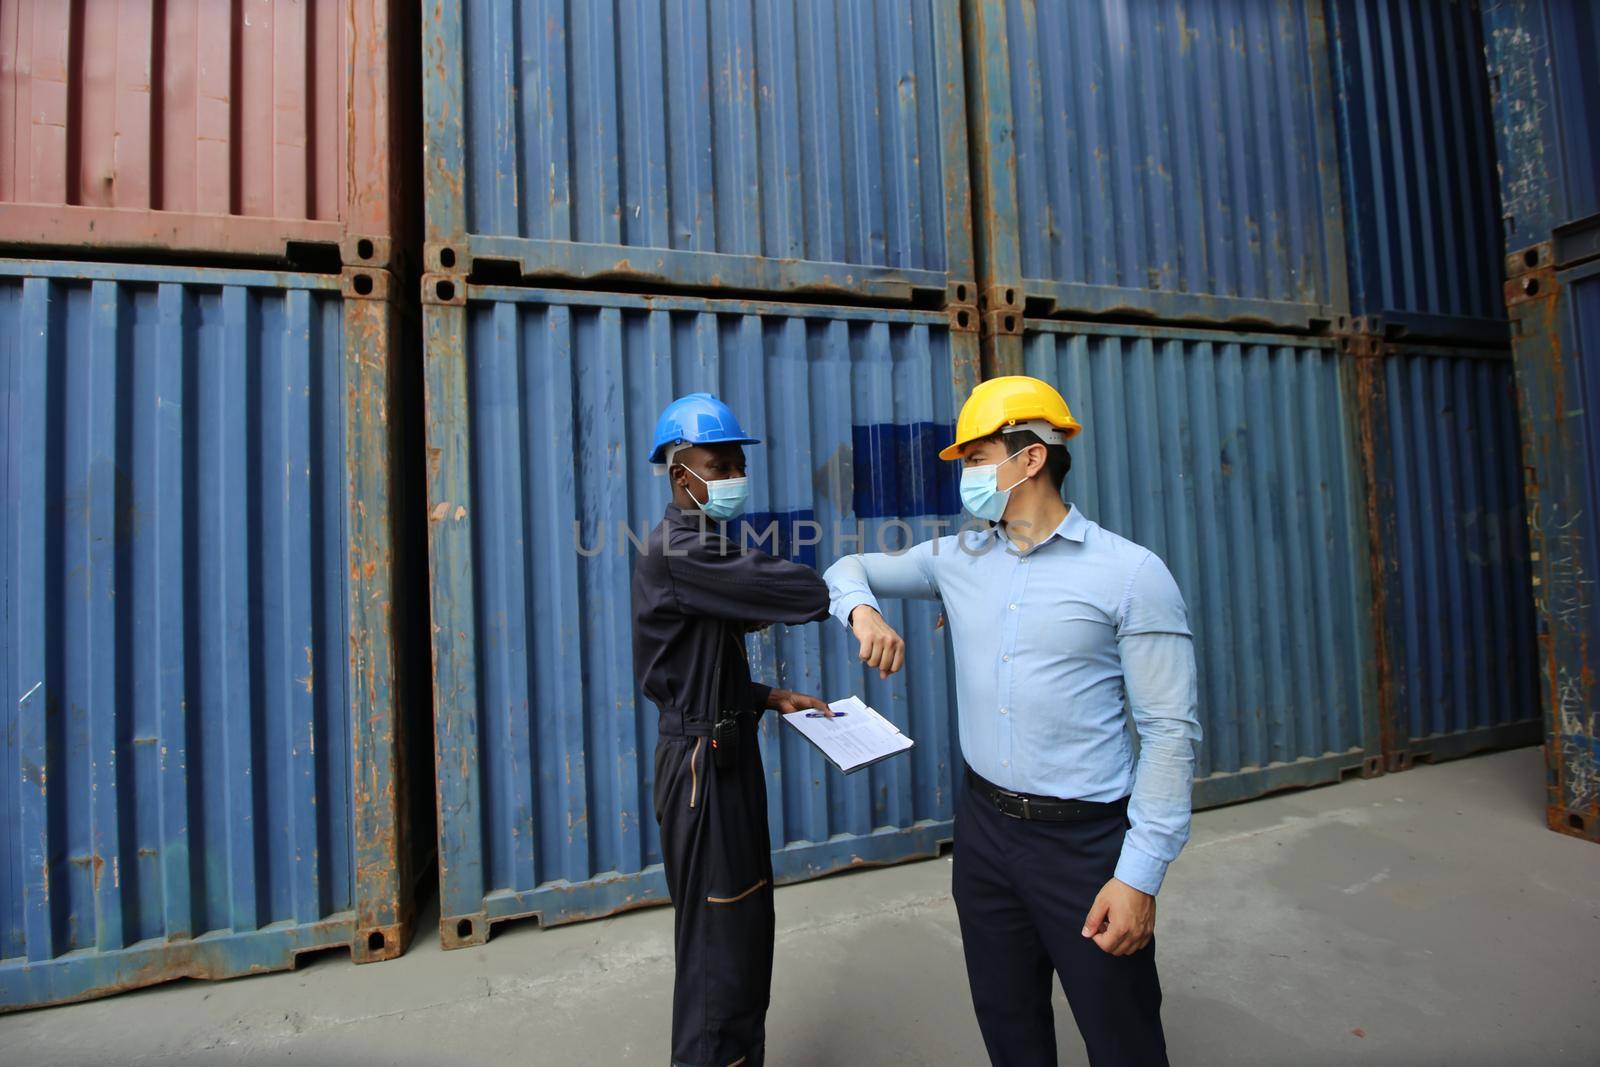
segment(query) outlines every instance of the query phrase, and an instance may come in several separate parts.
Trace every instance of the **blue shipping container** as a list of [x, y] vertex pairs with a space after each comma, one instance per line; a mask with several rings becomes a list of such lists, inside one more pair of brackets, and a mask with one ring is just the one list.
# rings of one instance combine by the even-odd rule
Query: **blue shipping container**
[[[1600, 356], [1600, 261], [1594, 261], [1559, 275], [1557, 366], [1565, 367], [1571, 396], [1578, 398], [1579, 410], [1565, 413], [1582, 454], [1563, 457], [1571, 464], [1564, 477], [1583, 481], [1582, 514], [1544, 515], [1541, 576], [1546, 580], [1541, 621], [1564, 638], [1557, 653], [1548, 657], [1553, 667], [1546, 695], [1546, 739], [1550, 776], [1549, 824], [1554, 828], [1600, 841], [1600, 701], [1593, 664], [1592, 635], [1600, 632], [1600, 598], [1595, 591], [1596, 576], [1600, 576], [1600, 524], [1595, 519], [1600, 502], [1600, 432], [1591, 413], [1600, 412], [1600, 370], [1593, 365]], [[1554, 639], [1554, 632], [1541, 638], [1541, 644]], [[1566, 654], [1575, 644], [1581, 655]]]
[[1378, 770], [1379, 738], [1368, 632], [1370, 603], [1352, 419], [1343, 398], [1341, 357], [1330, 342], [1302, 338], [1029, 320], [1025, 337], [1025, 372], [1056, 382], [1086, 428], [1075, 441], [1066, 495], [1093, 520], [1150, 548], [1167, 562], [1184, 594], [1196, 642], [1203, 737], [1194, 800], [1200, 806], [1232, 802], [1286, 787], [1311, 785]]
[[1361, 388], [1373, 422], [1367, 457], [1374, 560], [1388, 672], [1386, 754], [1390, 769], [1403, 769], [1416, 760], [1449, 758], [1488, 748], [1537, 743], [1539, 736], [1537, 660], [1515, 391], [1508, 352], [1390, 345], [1366, 368]]
[[1485, 0], [1484, 15], [1488, 60], [1494, 98], [1507, 250], [1520, 251], [1555, 238], [1555, 262], [1562, 267], [1600, 253], [1600, 124], [1595, 123], [1600, 104], [1600, 9], [1590, 0]]
[[[672, 397], [703, 388], [722, 395], [764, 444], [749, 449], [754, 531], [776, 522], [777, 551], [821, 568], [831, 562], [844, 536], [922, 539], [959, 511], [953, 470], [934, 456], [953, 430], [957, 399], [969, 387], [976, 335], [949, 332], [940, 314], [476, 287], [466, 307], [427, 306], [428, 445], [437, 456], [429, 492], [440, 826], [441, 934], [447, 947], [483, 941], [496, 920], [533, 915], [549, 925], [667, 900], [651, 798], [657, 710], [636, 691], [630, 645], [630, 578], [636, 545], [660, 519], [671, 492], [645, 461], [655, 418]], [[933, 604], [903, 604], [887, 613], [909, 642], [909, 668], [886, 683], [862, 669], [848, 632], [832, 621], [751, 636], [752, 671], [763, 680], [834, 698], [856, 692], [917, 739], [911, 754], [844, 779], [771, 715], [762, 724], [777, 877], [785, 882], [847, 867], [933, 855], [950, 834], [956, 754], [950, 665]]]
[[1249, 0], [1059, 3], [1030, 0], [965, 0], [978, 258], [984, 273], [981, 287], [1016, 286], [1030, 314], [1111, 314], [1302, 328], [1332, 321], [1346, 304], [1337, 161], [1321, 0]]
[[353, 287], [382, 291], [382, 271], [339, 276], [0, 261], [0, 432], [5, 509], [0, 660], [4, 783], [0, 801], [0, 1010], [73, 1000], [178, 977], [223, 977], [293, 966], [297, 953], [347, 945], [358, 960], [390, 958], [405, 946], [411, 879], [401, 827], [390, 607], [388, 353], [394, 310], [385, 300], [354, 298]]
[[1600, 160], [1595, 114], [1600, 113], [1600, 11], [1586, 0], [1485, 0], [1485, 20], [1507, 237], [1505, 297], [1513, 326], [1512, 343], [1522, 418], [1541, 699], [1549, 771], [1547, 817], [1550, 828], [1600, 842], [1600, 748], [1597, 744], [1597, 664], [1591, 636], [1600, 628], [1600, 600], [1593, 590], [1600, 571], [1600, 437], [1591, 422], [1600, 400], [1600, 379], [1591, 366], [1600, 349]]
[[1518, 373], [1529, 430], [1529, 497], [1535, 520], [1531, 526], [1549, 785], [1548, 821], [1551, 828], [1600, 842], [1600, 703], [1593, 635], [1600, 631], [1600, 598], [1594, 590], [1600, 572], [1600, 526], [1595, 517], [1600, 501], [1600, 429], [1595, 426], [1593, 413], [1600, 410], [1600, 376], [1593, 364], [1600, 351], [1600, 259], [1558, 274], [1549, 298], [1529, 301], [1517, 309], [1524, 323], [1517, 342]]
[[1327, 0], [1337, 100], [1352, 315], [1367, 317], [1371, 330], [1385, 334], [1503, 343], [1507, 336], [1502, 285], [1502, 249], [1489, 92], [1483, 57], [1482, 27], [1475, 0], [1417, 3], [1410, 0]]
[[954, 302], [973, 302], [960, 30], [956, 4], [934, 0], [881, 4], [825, 0], [712, 0], [708, 3], [571, 4], [561, 0], [433, 0], [424, 17], [425, 174], [428, 224], [427, 271], [463, 274], [509, 264], [511, 276], [756, 291], [827, 291], [882, 300], [945, 299], [947, 283], [965, 283]]

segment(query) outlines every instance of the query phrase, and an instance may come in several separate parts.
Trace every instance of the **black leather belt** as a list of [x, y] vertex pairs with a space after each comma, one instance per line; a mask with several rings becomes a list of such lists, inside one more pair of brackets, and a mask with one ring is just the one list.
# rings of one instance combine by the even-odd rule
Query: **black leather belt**
[[977, 794], [1007, 816], [1023, 820], [1060, 822], [1083, 821], [1125, 815], [1128, 801], [1126, 797], [1114, 802], [1100, 802], [1054, 798], [1013, 792], [1002, 788], [986, 780], [967, 767], [966, 781]]

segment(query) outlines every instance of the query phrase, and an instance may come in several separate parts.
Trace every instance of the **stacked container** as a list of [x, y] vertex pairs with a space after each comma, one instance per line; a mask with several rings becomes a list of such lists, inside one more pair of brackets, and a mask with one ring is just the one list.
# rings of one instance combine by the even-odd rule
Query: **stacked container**
[[[777, 522], [777, 551], [821, 568], [832, 562], [841, 529], [873, 541], [898, 519], [925, 533], [959, 511], [953, 480], [934, 457], [977, 373], [977, 313], [971, 261], [960, 22], [955, 6], [929, 0], [900, 5], [724, 0], [708, 5], [430, 3], [424, 24], [427, 234], [423, 287], [443, 944], [481, 943], [495, 921], [529, 915], [554, 924], [666, 899], [651, 798], [656, 711], [635, 688], [629, 586], [636, 544], [662, 516], [670, 491], [646, 464], [653, 421], [671, 398], [698, 389], [719, 393], [764, 444], [750, 450], [755, 530]], [[915, 651], [911, 669], [886, 684], [867, 677], [837, 624], [782, 628], [749, 639], [755, 674], [775, 684], [836, 696], [857, 692], [919, 740], [914, 755], [844, 779], [769, 717], [762, 723], [777, 877], [786, 881], [852, 866], [932, 855], [949, 835], [956, 768], [950, 662], [932, 610], [913, 606], [894, 613]]]
[[1600, 841], [1600, 739], [1592, 639], [1600, 619], [1594, 585], [1600, 566], [1600, 527], [1594, 518], [1600, 499], [1600, 442], [1588, 415], [1600, 408], [1600, 375], [1588, 364], [1600, 355], [1600, 134], [1600, 76], [1593, 59], [1600, 47], [1600, 12], [1582, 0], [1487, 0], [1485, 17], [1506, 232], [1506, 302], [1510, 311], [1516, 376], [1521, 397], [1538, 636], [1538, 670], [1549, 776], [1547, 816], [1551, 829]]
[[1521, 480], [1521, 454], [1500, 270], [1501, 248], [1490, 103], [1483, 61], [1482, 19], [1476, 0], [1420, 5], [1398, 0], [1330, 0], [1327, 7], [1336, 75], [1352, 318], [1341, 340], [1352, 369], [1369, 515], [1382, 744], [1389, 770], [1490, 748], [1537, 743], [1539, 732], [1529, 557]]
[[1354, 408], [1348, 402], [1346, 360], [1328, 332], [1343, 322], [1348, 304], [1332, 101], [1320, 4], [1058, 5], [1014, 0], [967, 0], [970, 82], [982, 94], [972, 111], [983, 291], [1021, 313], [986, 319], [985, 371], [1034, 374], [1057, 383], [1085, 424], [1066, 492], [1092, 518], [1163, 556], [1183, 592], [1197, 641], [1203, 735], [1195, 801], [1219, 803], [1380, 770], [1379, 721], [1368, 618], [1372, 604]]
[[1165, 556], [1195, 620], [1205, 727], [1196, 802], [1231, 799], [1504, 744], [1530, 743], [1535, 735], [1527, 577], [1511, 389], [1499, 289], [1493, 165], [1477, 10], [1467, 2], [1420, 6], [1393, 0], [1279, 0], [1267, 4], [1049, 5], [1021, 0], [966, 0], [980, 292], [987, 295], [985, 372], [1031, 372], [1058, 382], [1087, 423], [1068, 494], [1094, 517]]
[[0, 5], [0, 239], [11, 258], [0, 260], [0, 377], [4, 390], [3, 718], [6, 784], [0, 796], [0, 1010], [73, 1000], [183, 976], [218, 978], [292, 966], [301, 953], [345, 947], [358, 962], [397, 956], [409, 937], [414, 882], [427, 868], [430, 826], [414, 835], [406, 806], [432, 776], [406, 720], [417, 663], [418, 539], [401, 527], [415, 449], [400, 433], [412, 403], [394, 273], [405, 236], [403, 169], [406, 6], [369, 3], [99, 6], [18, 0]]
[[[1200, 646], [1204, 742], [1196, 801], [1210, 805], [1527, 739], [1532, 728], [1530, 610], [1496, 242], [1476, 7], [1306, 0], [1219, 4], [1048, 4], [1011, 0], [895, 5], [729, 0], [685, 8], [437, 0], [425, 10], [427, 438], [443, 938], [447, 946], [481, 942], [502, 918], [581, 919], [665, 898], [650, 802], [655, 710], [635, 689], [629, 654], [629, 544], [658, 520], [668, 492], [643, 463], [655, 414], [676, 394], [718, 391], [767, 444], [751, 451], [758, 523], [778, 521], [777, 550], [824, 568], [841, 548], [835, 529], [925, 538], [958, 516], [952, 474], [932, 457], [978, 374], [1032, 373], [1057, 383], [1086, 424], [1068, 491], [1089, 516], [1163, 554], [1183, 587]], [[763, 727], [780, 879], [929, 854], [948, 836], [957, 752], [949, 650], [932, 614], [908, 604], [890, 610], [911, 645], [908, 672], [884, 683], [860, 671], [843, 630], [830, 623], [750, 638], [759, 676], [830, 696], [857, 691], [919, 740], [914, 755], [845, 780], [769, 721]]]
[[[437, 823], [443, 944], [480, 943], [499, 920], [571, 921], [666, 899], [651, 801], [656, 713], [632, 681], [629, 581], [635, 552], [669, 497], [644, 461], [655, 416], [675, 395], [717, 391], [765, 444], [749, 454], [761, 546], [822, 569], [839, 553], [935, 537], [960, 519], [954, 469], [935, 458], [980, 376], [1028, 372], [1056, 383], [1085, 424], [1067, 494], [1090, 517], [1162, 554], [1183, 589], [1197, 638], [1203, 722], [1196, 803], [1216, 804], [1533, 739], [1541, 677], [1552, 748], [1552, 824], [1595, 833], [1595, 745], [1581, 625], [1591, 614], [1593, 447], [1570, 396], [1588, 394], [1581, 363], [1560, 360], [1595, 334], [1592, 151], [1573, 117], [1597, 96], [1569, 52], [1596, 29], [1582, 4], [1494, 0], [1488, 44], [1498, 61], [1502, 186], [1496, 193], [1476, 0], [1295, 0], [1035, 2], [425, 0], [375, 0], [97, 6], [8, 0], [0, 5], [0, 233], [0, 363], [4, 392], [6, 790], [0, 791], [0, 1008], [67, 1000], [183, 975], [218, 977], [292, 965], [297, 953], [347, 945], [359, 960], [400, 952]], [[949, 837], [958, 770], [952, 657], [934, 608], [896, 603], [887, 615], [908, 640], [908, 670], [885, 682], [862, 670], [842, 626], [778, 627], [748, 639], [758, 678], [831, 697], [857, 692], [918, 740], [912, 753], [845, 779], [769, 717], [761, 727], [780, 880], [934, 854]], [[1514, 235], [1512, 320], [1528, 433], [1519, 443], [1500, 283], [1499, 195]], [[1525, 535], [1521, 449], [1540, 505]], [[435, 768], [413, 721], [432, 704]], [[1529, 561], [1544, 592], [1535, 649]]]

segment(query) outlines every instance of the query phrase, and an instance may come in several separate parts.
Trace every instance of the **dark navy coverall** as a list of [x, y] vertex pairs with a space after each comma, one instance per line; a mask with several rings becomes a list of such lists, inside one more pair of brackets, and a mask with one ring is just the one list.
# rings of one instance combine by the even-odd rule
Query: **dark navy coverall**
[[[672, 1061], [697, 1067], [759, 1067], [764, 1058], [765, 1018], [770, 996], [774, 930], [771, 859], [764, 774], [756, 736], [757, 720], [772, 690], [750, 679], [743, 638], [748, 625], [775, 623], [799, 624], [827, 617], [827, 586], [813, 569], [736, 545], [724, 536], [720, 524], [670, 503], [636, 562], [632, 581], [634, 665], [640, 689], [661, 710], [653, 789], [667, 884], [675, 910], [675, 981], [673, 1002]], [[713, 766], [710, 734], [720, 706], [748, 713], [740, 716], [739, 766], [724, 772]], [[721, 694], [712, 692], [719, 661]]]

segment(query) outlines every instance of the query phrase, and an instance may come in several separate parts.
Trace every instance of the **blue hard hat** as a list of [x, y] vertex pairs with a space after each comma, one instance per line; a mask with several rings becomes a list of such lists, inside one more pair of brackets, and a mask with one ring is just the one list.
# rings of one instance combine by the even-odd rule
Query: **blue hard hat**
[[652, 465], [664, 463], [667, 449], [680, 442], [693, 445], [712, 444], [757, 444], [759, 440], [745, 433], [731, 409], [709, 392], [697, 392], [675, 399], [664, 409], [656, 424], [649, 461]]

